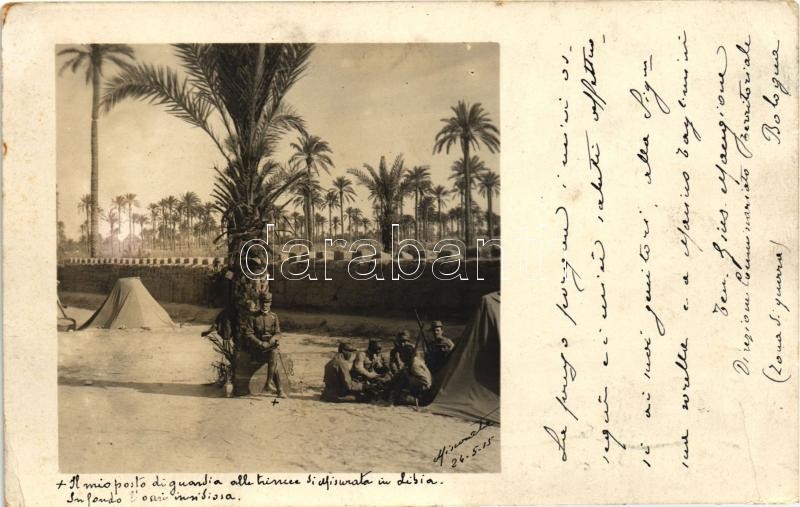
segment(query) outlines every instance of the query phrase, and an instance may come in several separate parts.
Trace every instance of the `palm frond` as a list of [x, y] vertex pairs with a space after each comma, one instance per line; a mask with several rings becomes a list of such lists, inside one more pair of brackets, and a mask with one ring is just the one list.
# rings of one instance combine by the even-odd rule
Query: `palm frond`
[[194, 126], [202, 129], [212, 138], [221, 153], [230, 161], [230, 156], [225, 150], [208, 122], [209, 117], [215, 109], [209, 101], [189, 87], [186, 79], [180, 79], [174, 70], [149, 64], [139, 64], [126, 67], [116, 76], [109, 81], [101, 99], [101, 106], [107, 111], [126, 99], [138, 99], [162, 106], [171, 114]]

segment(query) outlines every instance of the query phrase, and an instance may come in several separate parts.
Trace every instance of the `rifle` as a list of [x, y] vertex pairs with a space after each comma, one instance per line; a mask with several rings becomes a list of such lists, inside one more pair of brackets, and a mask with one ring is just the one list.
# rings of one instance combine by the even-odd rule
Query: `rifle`
[[424, 325], [421, 320], [418, 314], [416, 309], [414, 309], [415, 316], [419, 327], [419, 334], [418, 334], [414, 349], [415, 353], [418, 351], [420, 340], [420, 336], [423, 340], [423, 350], [425, 355], [429, 354], [428, 353], [428, 341], [424, 329]]
[[290, 392], [292, 391], [292, 383], [285, 365], [283, 359], [282, 355], [279, 350], [277, 351], [276, 351], [280, 363], [284, 373], [285, 374], [286, 390]]

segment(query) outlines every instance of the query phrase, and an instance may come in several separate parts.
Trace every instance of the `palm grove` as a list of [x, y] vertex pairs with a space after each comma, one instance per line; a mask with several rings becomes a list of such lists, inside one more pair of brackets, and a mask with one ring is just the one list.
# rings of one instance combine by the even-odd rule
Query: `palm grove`
[[[239, 303], [253, 290], [236, 266], [242, 244], [263, 236], [269, 222], [285, 237], [301, 237], [318, 244], [324, 238], [377, 238], [388, 252], [391, 248], [391, 224], [399, 224], [404, 237], [413, 237], [428, 245], [442, 238], [460, 238], [470, 246], [478, 236], [499, 237], [500, 218], [493, 207], [493, 198], [499, 194], [500, 178], [475, 154], [482, 149], [499, 152], [499, 130], [481, 104], [461, 101], [451, 107], [451, 115], [441, 120], [441, 128], [432, 141], [434, 155], [454, 156], [449, 182], [433, 182], [428, 165], [408, 165], [401, 154], [390, 160], [380, 154], [360, 168], [335, 169], [333, 148], [323, 139], [312, 134], [301, 113], [285, 101], [286, 94], [305, 75], [314, 46], [309, 44], [179, 44], [172, 46], [181, 66], [176, 69], [137, 61], [131, 46], [92, 44], [59, 50], [64, 60], [60, 71], [83, 72], [92, 94], [90, 192], [76, 204], [85, 219], [81, 227], [81, 239], [71, 246], [93, 256], [227, 255], [235, 275]], [[98, 119], [125, 99], [148, 102], [203, 131], [219, 154], [220, 165], [207, 169], [216, 175], [210, 202], [203, 202], [195, 192], [165, 196], [156, 202], [142, 204], [134, 193], [119, 195], [104, 203], [99, 202]], [[292, 155], [285, 162], [275, 159], [280, 142], [288, 143]], [[369, 209], [356, 207], [358, 191], [365, 191]], [[333, 176], [331, 188], [324, 188], [319, 180], [322, 172]], [[475, 190], [487, 200], [485, 212], [474, 202]], [[261, 263], [256, 252], [248, 262]]]

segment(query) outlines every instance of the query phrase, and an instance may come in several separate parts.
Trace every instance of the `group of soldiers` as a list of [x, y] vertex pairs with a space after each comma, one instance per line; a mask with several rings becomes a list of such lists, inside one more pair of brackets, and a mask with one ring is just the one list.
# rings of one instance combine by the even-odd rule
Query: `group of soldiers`
[[[387, 358], [382, 353], [382, 347], [378, 340], [370, 339], [366, 351], [358, 351], [351, 345], [343, 342], [339, 344], [337, 353], [325, 366], [322, 400], [333, 402], [347, 401], [366, 402], [383, 399], [395, 404], [417, 404], [425, 399], [432, 386], [433, 375], [445, 365], [454, 346], [454, 342], [445, 336], [442, 322], [437, 320], [429, 325], [434, 337], [429, 343], [425, 337], [420, 323], [424, 352], [418, 352], [419, 339], [414, 343], [408, 330], [399, 332], [395, 338], [394, 345]], [[270, 384], [274, 384], [277, 397], [284, 398], [288, 396], [282, 385], [279, 365], [283, 360], [279, 349], [281, 333], [279, 317], [271, 310], [272, 294], [265, 291], [258, 296], [258, 305], [253, 300], [248, 303], [248, 312], [239, 320], [235, 330], [232, 324], [234, 319], [224, 310], [218, 317], [216, 322], [203, 335], [217, 331], [226, 341], [235, 340], [237, 349], [249, 354], [249, 359], [267, 367], [265, 391], [269, 392]]]
[[435, 334], [431, 343], [424, 342], [427, 353], [420, 354], [408, 331], [400, 331], [394, 341], [394, 345], [387, 359], [382, 353], [381, 343], [371, 338], [365, 351], [358, 351], [351, 345], [343, 342], [339, 344], [337, 354], [325, 365], [324, 376], [325, 385], [321, 397], [323, 401], [336, 402], [348, 401], [365, 402], [384, 400], [400, 405], [416, 405], [425, 401], [432, 386], [433, 375], [445, 365], [455, 343], [444, 335], [442, 321], [434, 321], [429, 328]]

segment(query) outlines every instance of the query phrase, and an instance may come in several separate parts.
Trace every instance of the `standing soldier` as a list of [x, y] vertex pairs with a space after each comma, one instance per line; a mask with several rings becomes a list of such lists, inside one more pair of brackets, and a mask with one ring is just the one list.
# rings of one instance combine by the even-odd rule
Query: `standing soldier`
[[271, 311], [272, 294], [268, 292], [259, 296], [260, 307], [242, 322], [242, 335], [244, 347], [249, 351], [253, 359], [267, 364], [267, 379], [264, 389], [268, 392], [270, 380], [274, 382], [278, 398], [285, 398], [286, 396], [281, 386], [281, 381], [277, 366], [277, 361], [280, 333], [280, 326], [278, 316]]
[[454, 347], [454, 342], [444, 335], [442, 322], [438, 320], [431, 322], [430, 330], [434, 332], [434, 337], [429, 347], [427, 362], [431, 372], [435, 373], [445, 365], [450, 353]]

